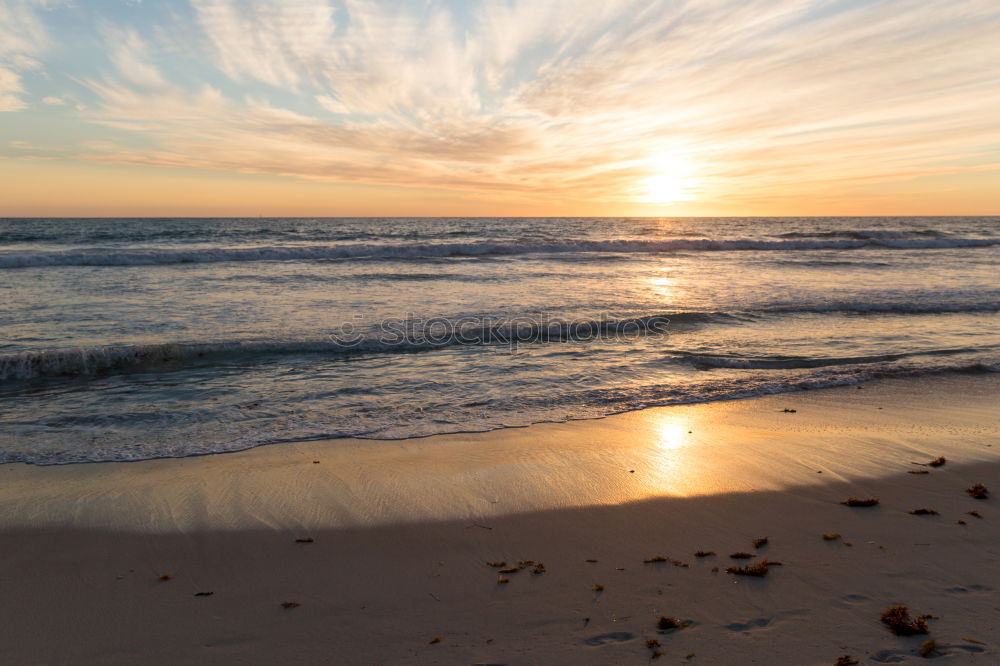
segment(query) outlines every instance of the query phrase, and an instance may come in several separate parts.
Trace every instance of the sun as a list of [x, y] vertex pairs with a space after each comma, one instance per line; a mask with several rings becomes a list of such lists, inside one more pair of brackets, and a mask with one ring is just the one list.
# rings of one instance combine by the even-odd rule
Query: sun
[[650, 160], [649, 170], [654, 173], [641, 181], [644, 193], [640, 200], [647, 203], [668, 203], [693, 199], [694, 194], [695, 180], [693, 174], [693, 169], [688, 161], [681, 157], [661, 157]]

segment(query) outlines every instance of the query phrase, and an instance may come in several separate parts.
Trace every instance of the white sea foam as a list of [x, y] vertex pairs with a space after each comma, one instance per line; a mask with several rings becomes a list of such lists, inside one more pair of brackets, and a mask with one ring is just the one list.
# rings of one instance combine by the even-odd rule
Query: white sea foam
[[686, 252], [852, 250], [871, 248], [906, 250], [925, 250], [1000, 246], [1000, 238], [917, 238], [872, 237], [861, 239], [822, 239], [757, 240], [751, 239], [587, 240], [536, 242], [494, 242], [413, 244], [359, 244], [292, 246], [172, 248], [167, 249], [117, 248], [93, 248], [51, 251], [0, 251], [0, 269], [54, 266], [133, 266], [228, 262], [341, 260], [354, 258], [403, 259], [581, 253], [655, 253], [679, 251]]

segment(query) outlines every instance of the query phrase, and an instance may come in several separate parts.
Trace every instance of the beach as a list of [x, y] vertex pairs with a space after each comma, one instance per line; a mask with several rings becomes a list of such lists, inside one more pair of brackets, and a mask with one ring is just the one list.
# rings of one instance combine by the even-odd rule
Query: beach
[[1000, 85], [1000, 2], [467, 0], [226, 0], [0, 1], [0, 666], [180, 664], [835, 666], [938, 663], [1000, 665]]
[[[220, 663], [327, 662], [331, 663], [832, 664], [846, 654], [863, 663], [915, 663], [924, 640], [934, 639], [933, 655], [948, 663], [997, 663], [999, 552], [995, 495], [976, 500], [965, 491], [976, 483], [1000, 490], [1000, 376], [944, 374], [706, 404], [653, 408], [599, 419], [403, 440], [298, 442], [201, 457], [40, 467], [21, 464], [0, 466], [0, 543], [3, 640], [0, 657], [5, 663]], [[906, 604], [913, 616], [928, 614], [929, 635], [896, 636], [878, 619], [887, 606]], [[775, 563], [762, 578], [725, 572], [765, 559]], [[848, 497], [880, 499], [875, 507], [844, 507]], [[658, 630], [660, 617], [677, 618], [684, 628]], [[945, 465], [926, 466], [942, 455]]]

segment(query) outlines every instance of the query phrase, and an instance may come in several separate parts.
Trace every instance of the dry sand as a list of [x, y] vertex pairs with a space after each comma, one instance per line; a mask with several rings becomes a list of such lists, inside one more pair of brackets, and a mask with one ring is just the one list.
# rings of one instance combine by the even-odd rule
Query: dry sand
[[[993, 375], [897, 381], [708, 405], [654, 409], [599, 420], [397, 442], [310, 442], [202, 458], [41, 468], [22, 465], [0, 466], [0, 663], [238, 663], [647, 664], [655, 654], [645, 641], [659, 641], [657, 664], [831, 664], [847, 653], [863, 664], [918, 662], [922, 636], [896, 637], [878, 619], [887, 605], [904, 604], [928, 620], [940, 663], [1000, 664], [1000, 546], [996, 497], [1000, 494], [1000, 377]], [[724, 570], [766, 558], [783, 562], [764, 578], [734, 576]], [[516, 567], [520, 560], [544, 561], [545, 573], [520, 568], [499, 585], [495, 560]], [[850, 496], [880, 498], [876, 508], [849, 508], [838, 503]], [[997, 495], [978, 501], [964, 491], [976, 482], [995, 489]], [[676, 616], [689, 626], [660, 634], [657, 619]], [[949, 461], [939, 469], [914, 465], [941, 455]], [[935, 509], [939, 515], [910, 515], [917, 508]], [[732, 560], [735, 551], [751, 552], [751, 560]], [[677, 561], [644, 564], [658, 554]], [[766, 536], [770, 543], [755, 549], [752, 539]], [[697, 550], [716, 551], [715, 557], [695, 558]]]

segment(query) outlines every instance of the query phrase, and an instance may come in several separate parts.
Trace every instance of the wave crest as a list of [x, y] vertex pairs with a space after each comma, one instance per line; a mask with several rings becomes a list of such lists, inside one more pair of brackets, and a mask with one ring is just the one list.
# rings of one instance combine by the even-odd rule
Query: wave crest
[[360, 259], [404, 259], [579, 253], [653, 253], [679, 251], [782, 251], [845, 250], [871, 248], [914, 250], [987, 247], [1000, 245], [1000, 238], [901, 238], [873, 236], [862, 238], [836, 239], [795, 239], [773, 240], [738, 239], [717, 240], [705, 239], [560, 241], [535, 242], [493, 242], [418, 244], [354, 244], [334, 245], [149, 249], [137, 248], [94, 248], [53, 251], [8, 251], [0, 253], [0, 269], [57, 266], [134, 266], [257, 261], [306, 261]]

